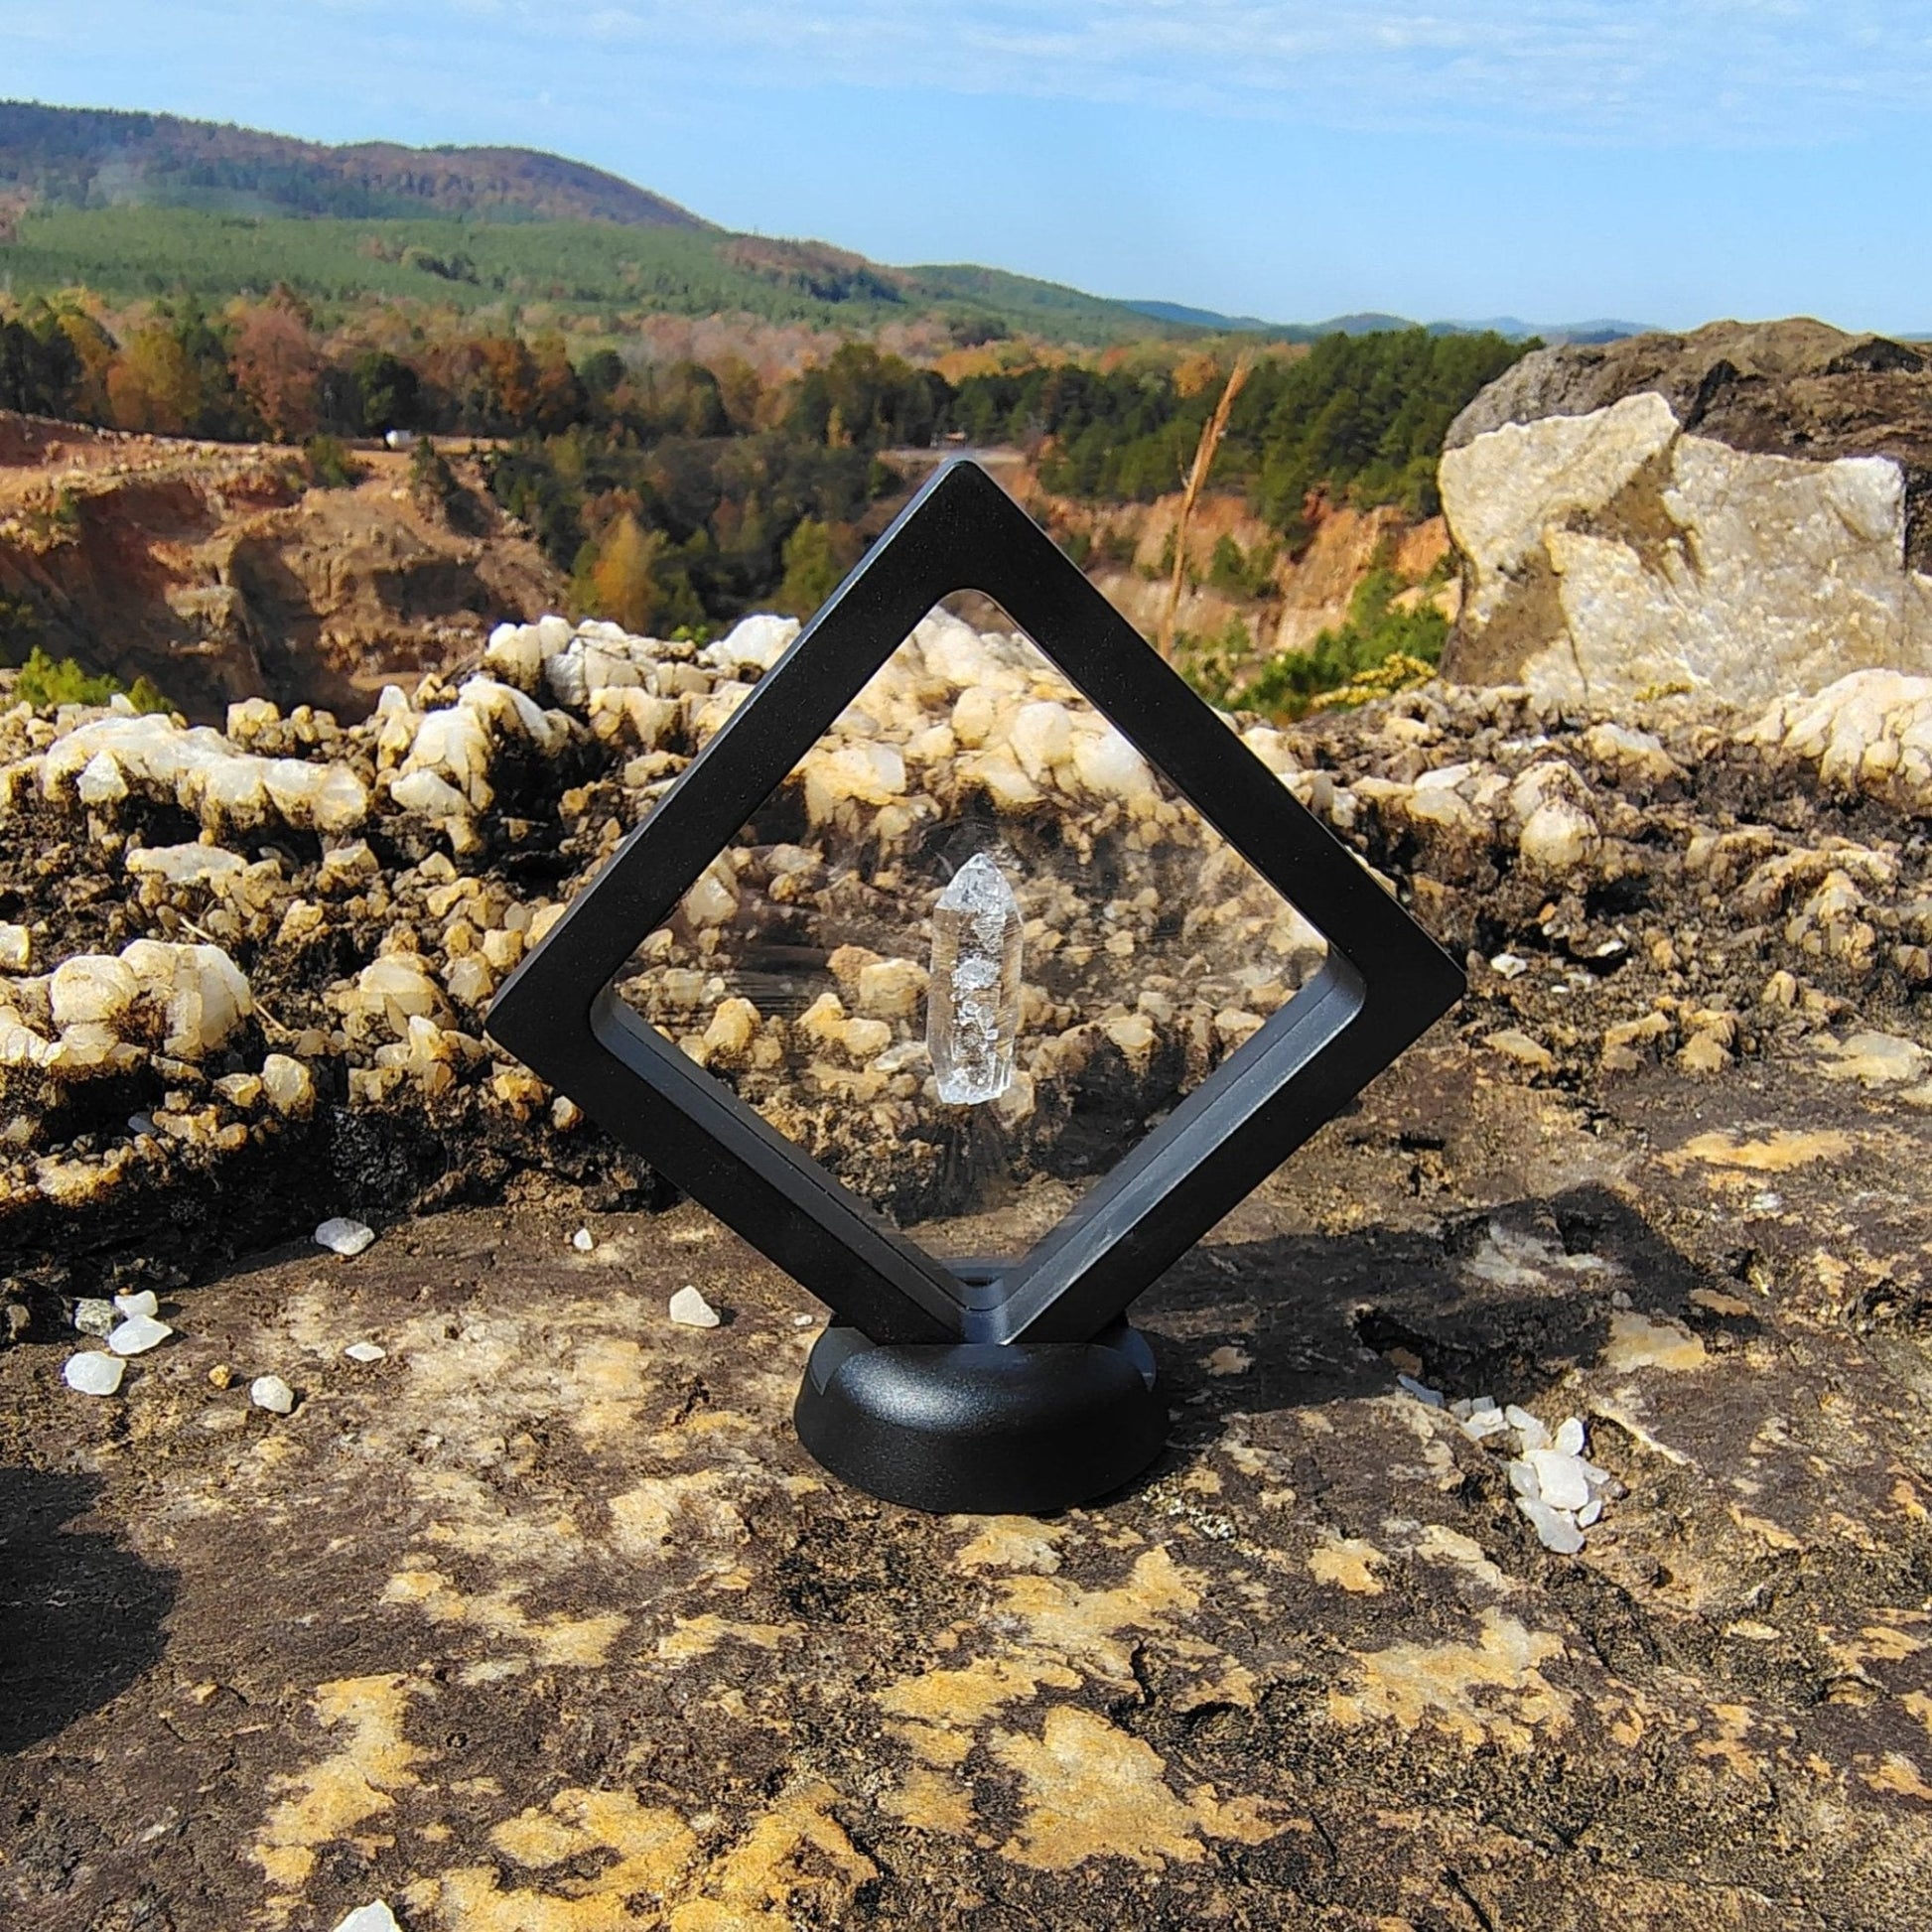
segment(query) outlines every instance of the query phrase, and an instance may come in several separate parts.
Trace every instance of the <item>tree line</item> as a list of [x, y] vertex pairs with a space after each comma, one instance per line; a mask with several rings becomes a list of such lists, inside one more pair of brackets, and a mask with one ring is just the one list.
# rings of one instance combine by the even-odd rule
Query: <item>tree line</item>
[[[564, 338], [456, 316], [431, 327], [378, 308], [325, 329], [299, 294], [288, 289], [214, 310], [185, 295], [113, 318], [89, 300], [35, 301], [0, 319], [0, 407], [158, 434], [309, 444], [312, 479], [345, 480], [337, 441], [400, 431], [490, 439], [483, 466], [490, 489], [572, 580], [582, 606], [647, 630], [719, 621], [772, 603], [809, 613], [862, 550], [868, 506], [900, 485], [878, 453], [946, 437], [1027, 445], [1047, 491], [1092, 499], [1148, 499], [1178, 486], [1226, 370], [1211, 355], [1141, 352], [1136, 360], [1055, 360], [953, 380], [863, 341], [794, 376], [768, 380], [738, 355], [652, 364], [606, 344], [586, 353]], [[1244, 491], [1292, 547], [1305, 539], [1319, 498], [1435, 508], [1435, 461], [1451, 417], [1525, 348], [1494, 336], [1435, 336], [1418, 331], [1324, 339], [1303, 354], [1264, 354], [1239, 395], [1210, 482]]]
[[[1538, 343], [1514, 343], [1492, 333], [1441, 336], [1419, 329], [1321, 339], [1303, 355], [1261, 357], [1236, 399], [1208, 483], [1241, 489], [1292, 544], [1305, 540], [1313, 499], [1399, 504], [1421, 515], [1437, 512], [1436, 467], [1449, 423], [1476, 393]], [[1164, 366], [1091, 367], [1068, 363], [974, 376], [959, 384], [949, 407], [950, 421], [975, 441], [1040, 445], [1039, 482], [1055, 493], [1108, 500], [1147, 500], [1177, 487], [1219, 394], [1218, 372], [1182, 362]]]

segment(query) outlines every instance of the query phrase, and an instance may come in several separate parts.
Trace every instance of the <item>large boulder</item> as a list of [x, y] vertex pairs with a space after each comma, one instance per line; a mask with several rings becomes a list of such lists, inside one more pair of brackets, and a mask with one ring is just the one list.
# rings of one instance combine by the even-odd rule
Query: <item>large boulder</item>
[[1647, 335], [1604, 345], [1571, 345], [1532, 353], [1475, 398], [1450, 428], [1440, 473], [1445, 511], [1464, 561], [1464, 609], [1445, 661], [1448, 674], [1472, 683], [1525, 682], [1545, 698], [1604, 702], [1680, 685], [1753, 705], [1872, 666], [1932, 673], [1932, 353], [1802, 320], [1761, 325], [1714, 324], [1689, 336]]

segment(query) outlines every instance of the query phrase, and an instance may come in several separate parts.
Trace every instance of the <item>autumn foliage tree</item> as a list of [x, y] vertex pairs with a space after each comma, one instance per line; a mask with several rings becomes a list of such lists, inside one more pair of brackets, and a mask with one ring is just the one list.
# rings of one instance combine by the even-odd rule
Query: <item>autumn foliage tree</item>
[[584, 613], [613, 620], [634, 634], [660, 634], [678, 625], [702, 622], [703, 613], [687, 577], [668, 554], [669, 542], [663, 531], [645, 529], [631, 510], [625, 508], [615, 517], [600, 537], [587, 546], [576, 575], [577, 602]]
[[115, 423], [123, 429], [166, 435], [186, 434], [200, 417], [203, 399], [202, 376], [176, 333], [164, 324], [152, 323], [132, 332], [107, 373], [107, 392]]
[[244, 313], [236, 333], [230, 361], [237, 389], [272, 437], [279, 442], [300, 442], [315, 433], [321, 421], [319, 394], [324, 360], [307, 322], [292, 307], [273, 301]]
[[111, 412], [117, 427], [159, 434], [234, 437], [248, 427], [229, 365], [229, 346], [223, 335], [193, 302], [176, 309], [155, 314], [130, 332], [107, 374], [106, 388]]

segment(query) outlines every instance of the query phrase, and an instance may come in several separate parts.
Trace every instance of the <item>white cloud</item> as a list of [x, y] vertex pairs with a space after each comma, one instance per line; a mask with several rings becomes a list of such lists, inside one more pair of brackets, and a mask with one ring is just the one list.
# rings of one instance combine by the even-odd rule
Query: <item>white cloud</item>
[[1847, 135], [1874, 112], [1923, 115], [1932, 96], [1932, 51], [1923, 38], [1922, 0], [1463, 0], [1436, 6], [1406, 0], [827, 0], [808, 9], [757, 0], [635, 0], [586, 16], [547, 0], [521, 0], [525, 25], [734, 63], [747, 78], [781, 85], [819, 82], [1170, 104], [1342, 128], [1467, 129], [1683, 142]]

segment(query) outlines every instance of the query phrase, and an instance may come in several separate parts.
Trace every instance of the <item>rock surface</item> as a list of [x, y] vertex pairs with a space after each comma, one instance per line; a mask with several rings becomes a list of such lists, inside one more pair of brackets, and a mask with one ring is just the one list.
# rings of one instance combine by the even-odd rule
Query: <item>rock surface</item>
[[1445, 512], [1464, 560], [1464, 600], [1445, 670], [1473, 684], [1520, 680], [1550, 699], [1610, 704], [1679, 684], [1737, 703], [1760, 703], [1864, 668], [1932, 672], [1932, 365], [1921, 350], [1875, 338], [1854, 338], [1812, 322], [1713, 325], [1688, 337], [1645, 336], [1602, 346], [1571, 345], [1530, 354], [1475, 399], [1451, 427], [1440, 474]]
[[[118, 759], [125, 795], [81, 799], [60, 747], [102, 717], [0, 714], [0, 907], [23, 934], [0, 992], [35, 1040], [0, 1071], [0, 1518], [16, 1621], [0, 1644], [0, 1918], [57, 1931], [302, 1932], [385, 1897], [408, 1932], [778, 1932], [795, 1925], [991, 1928], [1832, 1928], [1913, 1925], [1932, 1853], [1932, 1028], [1931, 680], [1868, 672], [1739, 711], [1679, 694], [1593, 711], [1515, 689], [1433, 688], [1278, 733], [1235, 719], [1249, 746], [1470, 965], [1470, 1000], [1142, 1300], [1173, 1415], [1169, 1453], [1123, 1495], [1048, 1521], [917, 1517], [837, 1487], [799, 1449], [789, 1409], [819, 1313], [795, 1286], [647, 1174], [483, 1037], [490, 992], [784, 647], [781, 624], [706, 650], [549, 621], [499, 632], [484, 676], [393, 694], [361, 725], [247, 708], [183, 760]], [[1243, 890], [1179, 910], [1211, 860], [1132, 752], [1000, 639], [935, 621], [908, 675], [848, 715], [626, 974], [632, 1004], [943, 1252], [999, 1253], [1036, 1236], [1078, 1198], [1095, 1108], [1152, 1119], [1288, 998], [1309, 935], [1253, 915]], [[931, 830], [963, 819], [1031, 856], [1079, 849], [1119, 896], [1057, 894], [1073, 873], [1014, 873], [1054, 972], [1028, 981], [999, 1198], [961, 1186], [984, 1143], [921, 1139], [920, 957], [881, 944]], [[117, 972], [134, 943], [218, 948], [247, 989], [185, 1053]], [[78, 1302], [156, 1293], [179, 1332], [93, 1402], [62, 1384]], [[320, 831], [247, 761], [345, 770], [367, 800], [361, 823]], [[310, 1238], [347, 1206], [385, 1231], [347, 1264]], [[128, 858], [193, 842], [240, 864], [156, 872]], [[705, 1331], [668, 1318], [686, 1287], [731, 1320]], [[1116, 995], [1151, 960], [1174, 985], [1131, 1006]], [[252, 1405], [266, 1376], [301, 1390], [288, 1414]]]

